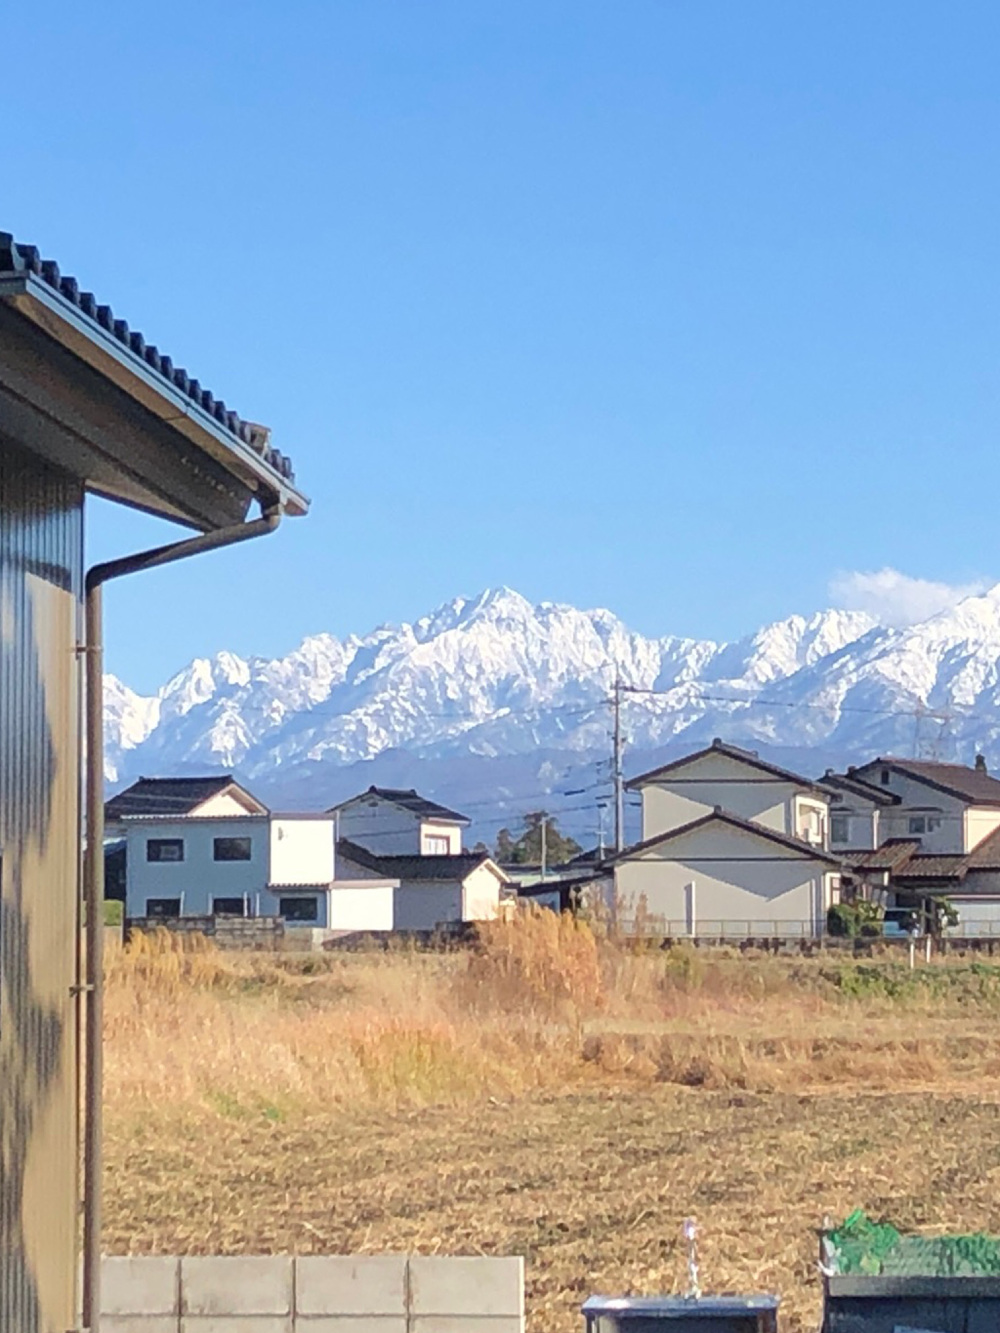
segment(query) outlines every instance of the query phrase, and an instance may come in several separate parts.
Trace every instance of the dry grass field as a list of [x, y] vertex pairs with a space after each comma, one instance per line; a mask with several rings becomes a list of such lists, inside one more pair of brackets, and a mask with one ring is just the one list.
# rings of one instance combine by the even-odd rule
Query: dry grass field
[[204, 947], [179, 952], [166, 936], [111, 955], [108, 968], [106, 1248], [111, 1252], [333, 1252], [405, 1249], [447, 1253], [523, 1253], [527, 1260], [530, 1330], [557, 1333], [580, 1328], [578, 1306], [591, 1291], [646, 1293], [684, 1289], [679, 1223], [693, 1213], [701, 1225], [704, 1288], [782, 1293], [785, 1331], [814, 1329], [818, 1314], [815, 1228], [859, 1205], [904, 1227], [1000, 1231], [1000, 967], [956, 959], [907, 972], [898, 961], [706, 956], [685, 949], [636, 954], [568, 919], [543, 914], [490, 928], [474, 953], [377, 952], [302, 958], [221, 955]]

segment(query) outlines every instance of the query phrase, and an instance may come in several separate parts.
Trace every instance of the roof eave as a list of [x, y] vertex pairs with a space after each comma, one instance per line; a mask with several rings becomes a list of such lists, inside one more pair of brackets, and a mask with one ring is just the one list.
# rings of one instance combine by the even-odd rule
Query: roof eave
[[207, 411], [153, 370], [141, 357], [84, 314], [68, 299], [30, 270], [0, 276], [0, 298], [68, 350], [198, 447], [239, 478], [256, 495], [264, 508], [276, 507], [291, 517], [307, 514], [310, 501], [250, 446], [223, 428]]

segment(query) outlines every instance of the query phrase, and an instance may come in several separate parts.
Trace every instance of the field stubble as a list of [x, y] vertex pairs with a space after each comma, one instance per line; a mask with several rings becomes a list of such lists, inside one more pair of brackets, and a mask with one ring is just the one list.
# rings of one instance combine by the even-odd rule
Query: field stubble
[[471, 953], [370, 952], [301, 959], [227, 955], [160, 935], [109, 957], [106, 1010], [107, 1187], [105, 1244], [110, 1252], [370, 1252], [389, 1249], [525, 1254], [528, 1269], [530, 1329], [553, 1333], [579, 1328], [578, 1305], [592, 1291], [648, 1293], [684, 1289], [679, 1221], [692, 1212], [701, 1223], [704, 1286], [714, 1290], [776, 1290], [784, 1296], [785, 1330], [815, 1328], [818, 1303], [815, 1231], [825, 1215], [842, 1216], [856, 1205], [906, 1226], [1000, 1230], [1000, 968], [950, 961], [909, 973], [895, 963], [708, 956], [687, 949], [636, 953], [572, 920], [541, 913], [489, 928]]

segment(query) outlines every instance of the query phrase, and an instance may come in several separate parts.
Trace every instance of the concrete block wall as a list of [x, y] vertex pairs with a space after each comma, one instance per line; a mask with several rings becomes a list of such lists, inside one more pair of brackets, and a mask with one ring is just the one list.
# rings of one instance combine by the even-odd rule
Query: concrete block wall
[[468, 1333], [524, 1333], [523, 1258], [505, 1258], [390, 1255], [351, 1256], [171, 1257], [113, 1257], [103, 1260], [101, 1333]]

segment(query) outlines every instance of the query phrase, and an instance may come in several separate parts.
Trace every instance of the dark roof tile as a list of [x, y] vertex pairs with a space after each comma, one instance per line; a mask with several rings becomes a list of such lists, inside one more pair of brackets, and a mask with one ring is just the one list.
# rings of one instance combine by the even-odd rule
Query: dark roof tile
[[338, 856], [363, 867], [377, 872], [390, 879], [463, 880], [473, 871], [491, 859], [487, 853], [466, 852], [450, 855], [378, 855], [347, 839], [341, 839], [337, 845]]
[[105, 818], [113, 821], [121, 818], [144, 816], [148, 817], [186, 815], [211, 797], [234, 786], [250, 796], [230, 775], [213, 776], [178, 778], [142, 778], [106, 802]]
[[38, 276], [78, 309], [82, 315], [93, 321], [216, 419], [222, 427], [245, 443], [249, 442], [289, 483], [295, 480], [290, 460], [279, 454], [273, 460], [253, 439], [253, 423], [245, 422], [235, 413], [230, 411], [207, 390], [202, 390], [197, 380], [189, 379], [184, 372], [174, 372], [169, 358], [161, 356], [155, 346], [147, 345], [141, 333], [130, 329], [126, 321], [115, 318], [111, 307], [98, 304], [92, 292], [81, 292], [76, 279], [61, 275], [57, 264], [50, 260], [41, 260], [36, 247], [16, 242], [11, 234], [0, 231], [0, 275], [29, 272]]
[[424, 819], [435, 819], [444, 822], [458, 823], [467, 825], [471, 822], [467, 817], [440, 804], [419, 795], [415, 789], [391, 789], [372, 785], [364, 792], [331, 808], [337, 811], [347, 805], [371, 795], [381, 798], [406, 809]]
[[971, 804], [994, 806], [1000, 807], [1000, 781], [990, 776], [986, 770], [967, 766], [926, 760], [900, 759], [889, 756], [879, 758], [864, 766], [865, 770], [880, 766], [914, 778]]

